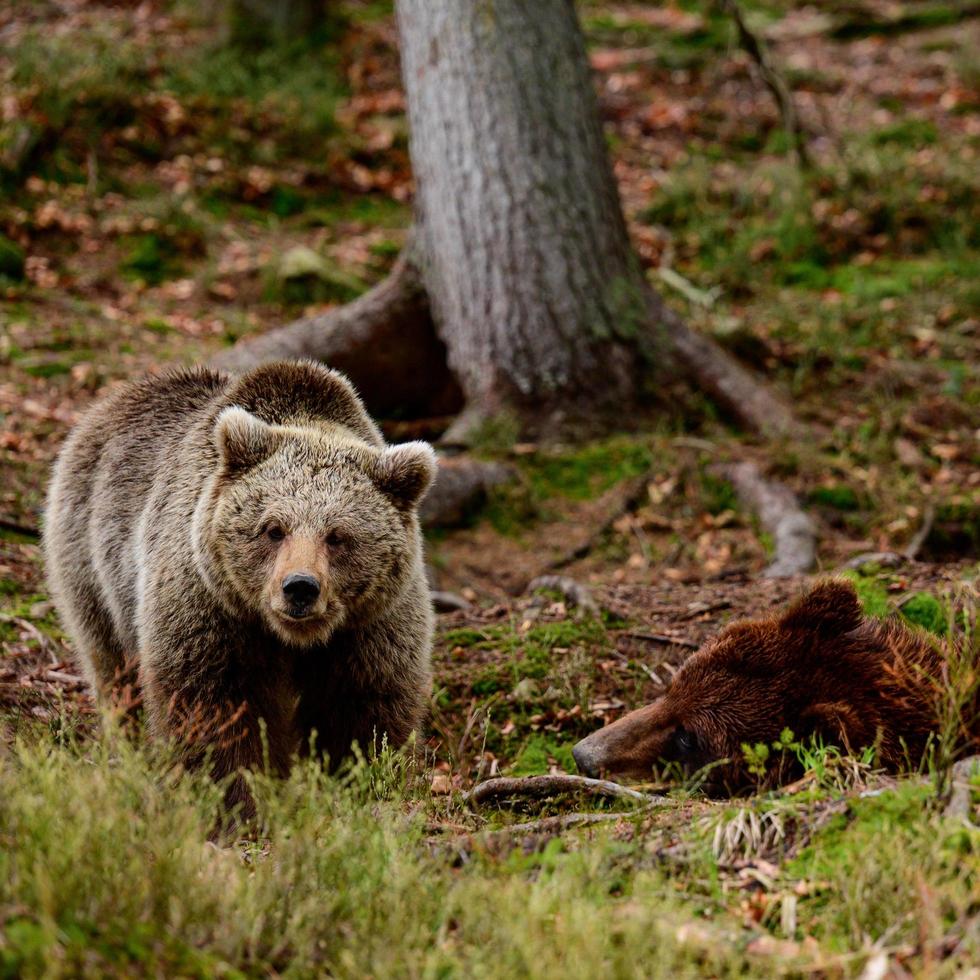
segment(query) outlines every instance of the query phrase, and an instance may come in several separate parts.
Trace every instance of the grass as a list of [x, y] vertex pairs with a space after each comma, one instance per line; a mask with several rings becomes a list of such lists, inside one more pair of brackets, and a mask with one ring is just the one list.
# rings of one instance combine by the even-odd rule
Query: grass
[[[154, 974], [193, 976], [572, 976], [766, 976], [779, 969], [841, 957], [838, 968], [857, 974], [875, 942], [897, 951], [913, 972], [945, 948], [944, 971], [980, 956], [975, 905], [980, 831], [945, 819], [929, 805], [929, 786], [910, 782], [870, 797], [818, 790], [803, 799], [772, 797], [729, 807], [723, 817], [690, 822], [666, 811], [667, 827], [627, 819], [619, 829], [553, 840], [542, 850], [477, 850], [460, 866], [454, 848], [440, 846], [431, 828], [442, 821], [472, 820], [450, 803], [429, 797], [414, 766], [387, 752], [332, 779], [313, 763], [299, 765], [287, 781], [253, 778], [261, 818], [258, 836], [216, 847], [206, 842], [219, 816], [220, 791], [204, 779], [173, 770], [154, 752], [111, 736], [99, 742], [47, 741], [17, 744], [0, 755], [0, 975], [13, 977]], [[745, 894], [760, 916], [745, 915], [728, 891], [737, 881], [726, 868], [736, 852], [743, 863], [779, 859], [779, 873]], [[790, 941], [812, 936], [810, 947], [793, 944], [774, 957], [747, 952], [749, 938], [768, 935]], [[546, 739], [530, 739], [521, 756], [528, 766], [551, 753]], [[688, 856], [681, 861], [650, 861], [651, 850], [670, 842]]]

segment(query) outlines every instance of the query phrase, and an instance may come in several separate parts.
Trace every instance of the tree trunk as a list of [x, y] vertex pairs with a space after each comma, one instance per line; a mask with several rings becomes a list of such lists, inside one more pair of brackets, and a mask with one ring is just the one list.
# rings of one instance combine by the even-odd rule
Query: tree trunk
[[570, 428], [613, 428], [629, 421], [634, 404], [672, 374], [682, 374], [743, 424], [765, 436], [799, 436], [800, 429], [786, 403], [708, 337], [690, 329], [650, 288], [631, 249], [601, 129], [584, 45], [571, 0], [396, 0], [417, 192], [415, 242], [385, 281], [347, 307], [289, 325], [216, 357], [216, 364], [236, 371], [276, 357], [315, 356], [347, 371], [375, 413], [395, 409], [435, 415], [461, 400], [465, 407], [444, 441], [466, 442], [483, 419], [513, 413], [525, 433], [546, 437]]
[[643, 275], [630, 247], [600, 124], [585, 49], [571, 0], [399, 0], [396, 5], [410, 125], [422, 274], [449, 363], [462, 386], [470, 419], [510, 410], [587, 418], [622, 410], [635, 396], [646, 336]]

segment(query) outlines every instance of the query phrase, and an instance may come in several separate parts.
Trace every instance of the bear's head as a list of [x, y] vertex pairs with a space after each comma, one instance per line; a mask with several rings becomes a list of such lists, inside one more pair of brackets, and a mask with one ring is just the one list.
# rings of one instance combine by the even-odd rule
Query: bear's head
[[[773, 745], [788, 728], [799, 741], [815, 734], [825, 742], [856, 749], [874, 743], [880, 718], [875, 693], [875, 672], [880, 652], [863, 626], [857, 595], [849, 582], [831, 580], [817, 586], [781, 616], [731, 625], [691, 656], [679, 670], [663, 696], [583, 739], [572, 750], [579, 769], [588, 775], [609, 775], [649, 779], [655, 765], [674, 762], [689, 774], [706, 768], [705, 787], [712, 792], [734, 792], [754, 782], [745, 762], [744, 745]], [[777, 769], [767, 774], [772, 781], [783, 781], [792, 776], [790, 755], [770, 760]]]
[[258, 613], [275, 634], [294, 647], [324, 642], [337, 628], [362, 622], [398, 592], [419, 561], [418, 503], [435, 476], [436, 462], [432, 447], [420, 441], [390, 446], [369, 443], [346, 427], [323, 419], [274, 424], [235, 404], [218, 414], [212, 433], [218, 468], [197, 507], [194, 532], [195, 551], [202, 574], [234, 610]]

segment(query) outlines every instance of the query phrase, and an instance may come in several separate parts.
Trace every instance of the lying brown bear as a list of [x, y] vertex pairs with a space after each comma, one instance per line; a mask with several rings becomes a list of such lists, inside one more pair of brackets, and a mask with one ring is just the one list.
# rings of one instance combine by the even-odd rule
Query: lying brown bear
[[[734, 792], [754, 783], [742, 745], [773, 744], [787, 728], [800, 740], [813, 736], [851, 750], [874, 745], [878, 764], [893, 770], [918, 763], [938, 726], [943, 658], [928, 636], [899, 622], [863, 618], [854, 588], [847, 581], [831, 580], [817, 586], [781, 616], [733, 624], [689, 658], [662, 697], [581, 740], [572, 751], [578, 767], [584, 774], [649, 778], [654, 764], [675, 762], [690, 773], [711, 765], [704, 787], [713, 792]], [[766, 777], [769, 782], [786, 781], [794, 776], [790, 753], [782, 753]], [[974, 722], [974, 738], [980, 733]]]

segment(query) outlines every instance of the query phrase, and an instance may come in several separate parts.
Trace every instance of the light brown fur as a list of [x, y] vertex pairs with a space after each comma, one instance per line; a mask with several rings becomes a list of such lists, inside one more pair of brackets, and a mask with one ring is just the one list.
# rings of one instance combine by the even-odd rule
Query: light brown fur
[[[207, 370], [181, 371], [123, 386], [94, 405], [73, 430], [56, 463], [46, 510], [45, 547], [50, 587], [81, 666], [95, 692], [107, 699], [123, 681], [130, 658], [136, 660], [150, 731], [176, 740], [189, 762], [210, 751], [217, 775], [263, 763], [260, 721], [265, 724], [269, 763], [282, 773], [315, 731], [318, 745], [336, 763], [356, 740], [366, 747], [382, 736], [399, 746], [422, 721], [429, 691], [432, 614], [424, 573], [416, 506], [435, 474], [434, 454], [425, 443], [388, 447], [344, 377], [313, 363], [280, 363], [257, 369], [236, 380]], [[300, 619], [290, 614], [283, 583], [293, 572], [316, 579], [322, 590]], [[244, 794], [238, 782], [231, 797]]]

